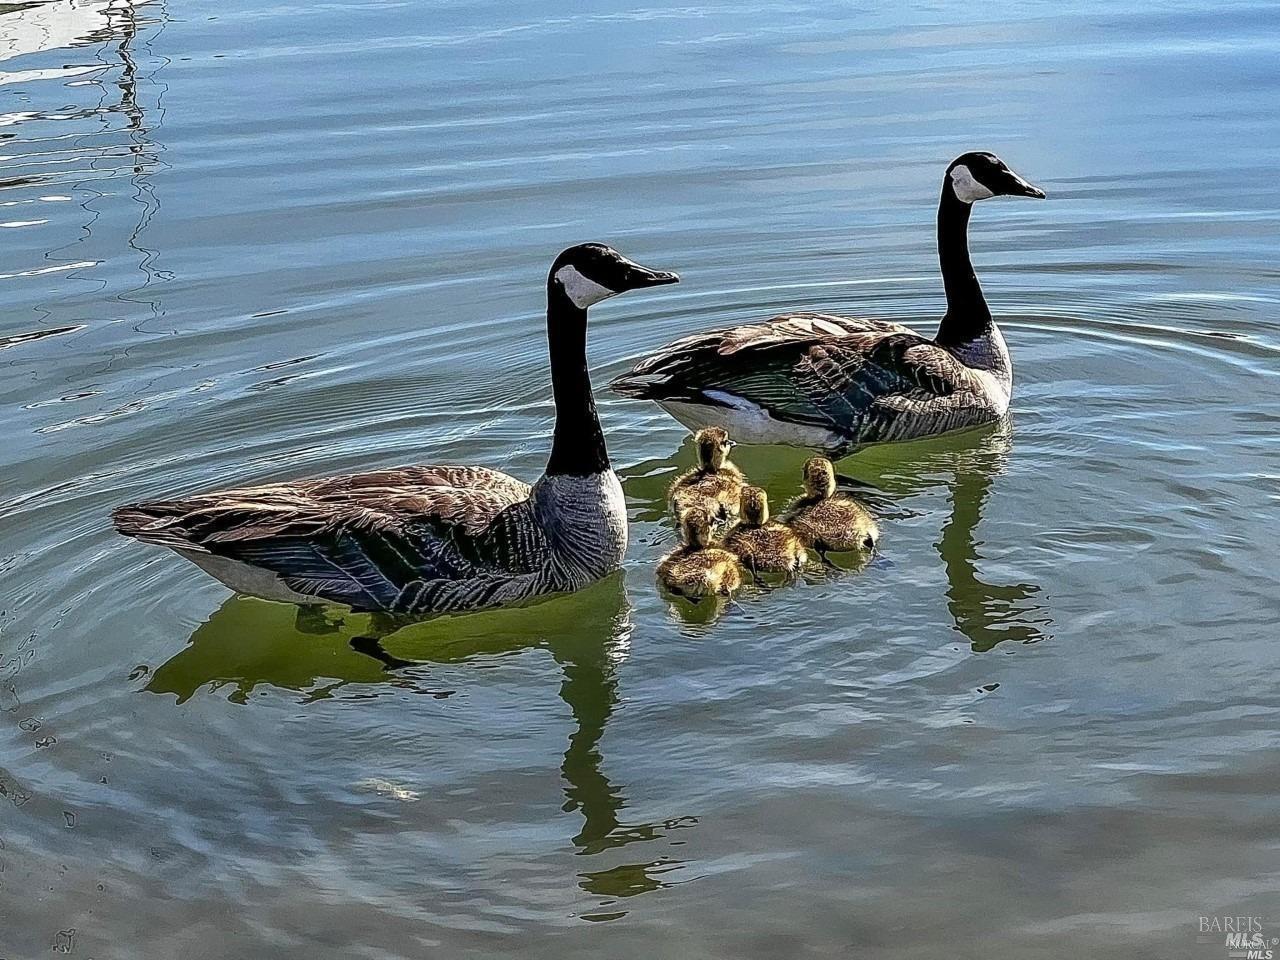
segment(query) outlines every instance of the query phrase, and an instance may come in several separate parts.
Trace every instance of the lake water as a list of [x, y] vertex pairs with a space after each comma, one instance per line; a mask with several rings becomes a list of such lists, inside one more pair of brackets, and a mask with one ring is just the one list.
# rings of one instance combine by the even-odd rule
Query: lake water
[[[40, 0], [0, 5], [0, 419], [0, 956], [155, 957], [812, 957], [1225, 958], [1222, 936], [1199, 933], [1199, 916], [1259, 916], [1280, 937], [1277, 540], [1280, 536], [1280, 12], [1268, 3], [959, 4], [865, 10], [830, 2], [723, 5], [482, 3]], [[1016, 358], [1011, 425], [854, 456], [840, 470], [878, 487], [884, 550], [869, 567], [740, 600], [720, 614], [670, 606], [655, 590], [654, 565], [675, 540], [661, 507], [669, 477], [693, 461], [683, 430], [653, 406], [600, 394], [602, 417], [633, 515], [626, 573], [534, 608], [433, 621], [387, 637], [386, 650], [414, 665], [392, 673], [350, 647], [369, 619], [339, 612], [299, 629], [292, 608], [236, 597], [172, 554], [114, 536], [107, 515], [118, 502], [222, 485], [410, 462], [483, 462], [532, 480], [544, 466], [551, 426], [542, 312], [545, 268], [564, 245], [599, 238], [684, 282], [614, 300], [593, 311], [591, 355], [598, 384], [677, 334], [799, 307], [896, 318], [931, 334], [942, 306], [932, 223], [944, 163], [966, 148], [993, 149], [1051, 199], [981, 204], [970, 232], [975, 263]], [[802, 451], [752, 447], [738, 461], [779, 500], [796, 490]]]

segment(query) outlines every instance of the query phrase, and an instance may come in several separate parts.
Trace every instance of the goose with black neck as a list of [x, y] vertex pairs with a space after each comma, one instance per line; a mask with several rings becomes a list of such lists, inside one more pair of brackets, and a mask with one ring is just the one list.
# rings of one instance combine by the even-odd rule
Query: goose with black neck
[[970, 259], [967, 234], [973, 203], [999, 196], [1043, 198], [1045, 193], [1022, 178], [991, 152], [969, 152], [951, 161], [944, 175], [937, 217], [938, 252], [947, 306], [934, 339], [927, 338], [896, 322], [807, 312], [784, 314], [763, 322], [705, 332], [676, 340], [642, 360], [611, 385], [621, 395], [652, 400], [692, 430], [713, 426], [725, 428], [741, 443], [787, 444], [819, 449], [832, 456], [843, 456], [866, 444], [908, 440], [992, 422], [1007, 413], [1012, 389], [1012, 363], [1006, 343], [991, 314]]
[[240, 594], [306, 605], [328, 602], [413, 616], [498, 606], [585, 587], [620, 567], [627, 544], [626, 512], [620, 482], [611, 467], [589, 377], [586, 351], [587, 309], [594, 304], [626, 291], [678, 282], [677, 275], [641, 267], [604, 244], [590, 243], [568, 248], [555, 259], [547, 278], [547, 335], [556, 420], [550, 456], [543, 476], [531, 485], [496, 470], [478, 466], [412, 466], [355, 474], [282, 482], [122, 506], [112, 514], [118, 531], [141, 541], [171, 548]]

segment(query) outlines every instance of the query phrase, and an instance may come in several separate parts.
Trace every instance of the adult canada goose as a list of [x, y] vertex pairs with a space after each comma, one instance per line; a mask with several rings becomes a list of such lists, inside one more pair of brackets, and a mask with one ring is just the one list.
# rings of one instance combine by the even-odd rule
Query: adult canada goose
[[673, 342], [642, 361], [611, 385], [619, 394], [653, 400], [690, 429], [712, 425], [723, 426], [742, 442], [787, 444], [818, 448], [840, 457], [863, 444], [913, 439], [996, 420], [1008, 411], [1013, 371], [1005, 341], [993, 320], [968, 255], [967, 228], [973, 203], [997, 196], [1044, 198], [1044, 192], [1021, 178], [991, 153], [971, 152], [956, 158], [945, 171], [937, 215], [938, 252], [948, 308], [933, 339], [928, 339], [897, 323], [813, 313], [785, 314], [760, 323], [696, 334]]
[[762, 488], [750, 486], [743, 490], [741, 505], [742, 518], [726, 537], [725, 547], [737, 556], [745, 567], [755, 573], [773, 573], [798, 574], [807, 562], [808, 554], [800, 537], [789, 527], [770, 518], [767, 494]]
[[832, 461], [822, 457], [813, 457], [804, 464], [803, 473], [805, 493], [790, 505], [782, 520], [807, 544], [822, 553], [829, 551], [873, 550], [879, 538], [877, 521], [863, 505], [851, 497], [836, 493], [836, 480]]
[[680, 515], [682, 545], [664, 557], [657, 567], [658, 578], [667, 589], [676, 594], [695, 600], [708, 596], [729, 596], [741, 586], [742, 574], [737, 557], [727, 550], [710, 545], [712, 516], [703, 506], [694, 506]]
[[704, 507], [714, 520], [736, 519], [739, 511], [739, 501], [745, 478], [740, 469], [727, 458], [734, 444], [725, 430], [715, 427], [700, 429], [694, 437], [698, 460], [698, 465], [676, 479], [671, 485], [669, 496], [673, 513], [678, 517], [693, 506]]
[[355, 608], [417, 615], [495, 606], [546, 594], [579, 589], [620, 567], [628, 540], [623, 492], [610, 464], [591, 388], [586, 359], [587, 307], [624, 291], [678, 282], [677, 275], [643, 268], [604, 244], [589, 243], [568, 248], [555, 259], [547, 279], [547, 329], [556, 420], [551, 452], [544, 475], [532, 486], [498, 471], [478, 466], [412, 466], [368, 473], [271, 484], [120, 507], [113, 516], [120, 533], [173, 549], [237, 592], [303, 604], [332, 600]]

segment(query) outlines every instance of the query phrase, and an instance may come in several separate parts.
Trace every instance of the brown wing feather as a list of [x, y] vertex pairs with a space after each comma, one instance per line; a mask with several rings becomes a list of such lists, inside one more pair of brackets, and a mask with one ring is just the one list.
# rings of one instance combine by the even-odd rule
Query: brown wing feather
[[889, 321], [873, 320], [818, 313], [795, 313], [779, 315], [761, 323], [740, 326], [723, 331], [718, 351], [723, 356], [746, 350], [788, 343], [815, 342], [861, 334], [911, 333], [908, 327]]
[[795, 417], [816, 412], [858, 443], [880, 442], [940, 432], [988, 419], [984, 388], [978, 374], [945, 349], [914, 334], [860, 335], [810, 347], [791, 371], [791, 378], [802, 399], [795, 403], [795, 413], [780, 404], [776, 407]]
[[909, 328], [891, 321], [866, 319], [811, 312], [781, 314], [761, 322], [701, 332], [675, 340], [639, 362], [632, 371], [615, 380], [613, 386], [624, 391], [629, 387], [628, 380], [659, 372], [673, 362], [689, 354], [713, 350], [718, 356], [728, 356], [745, 351], [784, 345], [800, 345], [864, 334], [910, 333]]
[[239, 488], [178, 499], [129, 505], [117, 509], [112, 517], [120, 533], [176, 549], [207, 551], [215, 545], [281, 537], [312, 538], [344, 529], [363, 532], [397, 532], [408, 522], [427, 520], [458, 527], [471, 536], [479, 535], [500, 512], [530, 497], [530, 486], [503, 473], [479, 466], [410, 467]]

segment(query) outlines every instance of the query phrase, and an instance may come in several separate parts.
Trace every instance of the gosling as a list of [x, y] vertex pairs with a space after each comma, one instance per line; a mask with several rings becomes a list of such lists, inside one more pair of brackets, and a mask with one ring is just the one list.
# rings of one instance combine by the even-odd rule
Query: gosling
[[669, 498], [674, 515], [679, 517], [692, 507], [702, 507], [716, 520], [727, 521], [735, 519], [739, 513], [739, 502], [744, 482], [742, 471], [727, 458], [734, 444], [724, 428], [710, 427], [698, 431], [695, 438], [699, 465], [676, 479], [669, 490]]
[[711, 516], [704, 507], [693, 507], [680, 515], [682, 545], [664, 557], [657, 567], [657, 574], [662, 584], [673, 593], [696, 601], [708, 596], [728, 596], [738, 590], [742, 582], [742, 571], [736, 556], [724, 549], [711, 545]]
[[858, 501], [844, 494], [837, 495], [834, 467], [829, 459], [814, 456], [804, 464], [803, 473], [805, 493], [791, 504], [784, 518], [806, 545], [824, 554], [828, 551], [843, 552], [857, 550], [875, 550], [880, 534], [878, 524], [869, 511]]
[[741, 501], [742, 520], [728, 533], [725, 543], [727, 549], [737, 555], [745, 567], [755, 573], [782, 573], [794, 576], [802, 570], [808, 559], [807, 551], [801, 538], [785, 524], [770, 520], [767, 493], [759, 487], [749, 486], [743, 490]]

